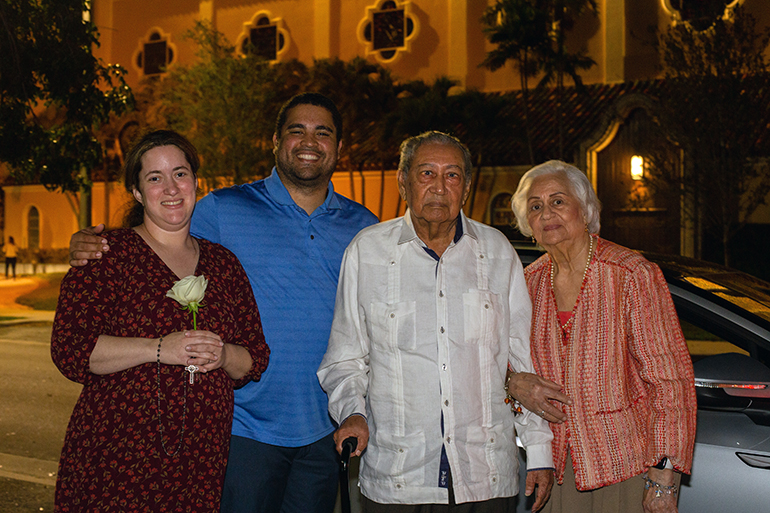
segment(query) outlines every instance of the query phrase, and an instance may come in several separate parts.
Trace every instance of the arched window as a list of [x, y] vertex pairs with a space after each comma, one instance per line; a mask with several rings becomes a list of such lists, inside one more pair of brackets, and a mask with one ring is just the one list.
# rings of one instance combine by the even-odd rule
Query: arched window
[[147, 34], [140, 44], [134, 55], [134, 65], [144, 76], [152, 76], [166, 73], [168, 67], [174, 62], [175, 56], [175, 46], [171, 41], [170, 35], [163, 32], [159, 27], [153, 27]]
[[380, 62], [392, 62], [403, 52], [410, 52], [411, 41], [417, 36], [418, 28], [416, 18], [411, 13], [411, 1], [386, 0], [366, 8], [366, 16], [359, 24], [359, 41], [366, 46], [366, 55], [374, 54]]
[[673, 17], [675, 23], [681, 21], [687, 23], [697, 31], [703, 31], [712, 27], [716, 20], [722, 17], [726, 19], [732, 17], [734, 11], [739, 4], [743, 3], [744, 0], [663, 0], [663, 6]]
[[38, 209], [34, 206], [30, 208], [28, 215], [28, 221], [27, 225], [28, 233], [28, 245], [29, 249], [40, 249], [40, 217]]
[[241, 55], [254, 55], [271, 62], [276, 62], [289, 49], [289, 33], [284, 27], [284, 21], [279, 17], [275, 18], [267, 11], [259, 11], [250, 21], [246, 23], [236, 45]]

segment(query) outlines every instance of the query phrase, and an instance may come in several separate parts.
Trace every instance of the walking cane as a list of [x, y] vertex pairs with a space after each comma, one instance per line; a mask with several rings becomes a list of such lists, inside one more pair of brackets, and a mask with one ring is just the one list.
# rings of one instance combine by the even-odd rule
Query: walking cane
[[340, 481], [341, 507], [341, 513], [351, 513], [351, 508], [349, 486], [349, 467], [350, 457], [357, 447], [357, 438], [353, 437], [349, 437], [342, 442], [342, 451], [340, 457], [341, 462], [339, 479]]

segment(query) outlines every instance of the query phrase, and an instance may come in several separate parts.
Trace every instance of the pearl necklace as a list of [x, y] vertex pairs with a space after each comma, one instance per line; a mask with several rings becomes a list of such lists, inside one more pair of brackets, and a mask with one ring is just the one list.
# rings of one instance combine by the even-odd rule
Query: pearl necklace
[[[594, 237], [589, 234], [589, 247], [588, 254], [581, 282], [581, 289], [578, 298], [585, 284], [588, 269], [593, 256]], [[551, 287], [555, 295], [556, 294], [554, 284], [554, 264], [552, 259], [551, 262], [551, 273], [550, 277]], [[565, 324], [561, 325], [563, 331], [567, 331], [575, 316], [573, 307], [572, 315]]]

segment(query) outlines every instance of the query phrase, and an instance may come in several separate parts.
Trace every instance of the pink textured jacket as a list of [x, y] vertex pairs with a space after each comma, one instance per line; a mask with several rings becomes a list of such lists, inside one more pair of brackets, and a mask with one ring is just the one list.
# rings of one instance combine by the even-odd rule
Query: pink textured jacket
[[525, 273], [533, 306], [531, 350], [536, 373], [562, 384], [574, 405], [563, 407], [569, 418], [564, 424], [550, 424], [555, 435], [552, 445], [558, 483], [562, 484], [568, 449], [571, 453], [578, 490], [589, 490], [620, 482], [641, 473], [666, 455], [677, 470], [689, 473], [692, 461], [697, 409], [692, 365], [667, 285], [659, 268], [631, 250], [596, 237], [596, 250], [580, 293], [569, 333], [564, 338], [558, 319], [557, 306], [551, 284], [551, 261], [547, 254], [526, 268]]

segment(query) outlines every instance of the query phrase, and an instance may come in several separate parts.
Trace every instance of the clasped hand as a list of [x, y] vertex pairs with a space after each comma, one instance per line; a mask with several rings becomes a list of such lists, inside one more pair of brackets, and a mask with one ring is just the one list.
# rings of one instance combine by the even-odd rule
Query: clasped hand
[[198, 367], [198, 372], [204, 373], [224, 366], [224, 343], [217, 334], [203, 330], [187, 330], [172, 333], [164, 337], [161, 346], [160, 359], [161, 363], [172, 365], [194, 365]]
[[508, 386], [508, 393], [520, 402], [524, 408], [543, 417], [548, 422], [561, 423], [567, 420], [567, 416], [554, 402], [571, 405], [571, 398], [562, 392], [562, 386], [535, 374], [524, 372], [512, 374]]

